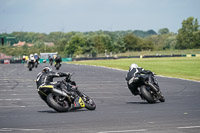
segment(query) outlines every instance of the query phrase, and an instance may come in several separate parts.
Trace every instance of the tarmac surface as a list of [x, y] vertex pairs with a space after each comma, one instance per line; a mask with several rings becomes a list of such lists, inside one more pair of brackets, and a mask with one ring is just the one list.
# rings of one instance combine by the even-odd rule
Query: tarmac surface
[[139, 96], [133, 96], [127, 87], [125, 80], [126, 71], [115, 70], [106, 68], [89, 66], [66, 64], [63, 63], [61, 69], [58, 71], [72, 72], [76, 72], [72, 79], [75, 80], [81, 91], [85, 93], [93, 99], [97, 106], [96, 110], [92, 111], [85, 109], [63, 113], [57, 113], [46, 105], [38, 96], [35, 82], [36, 76], [46, 64], [40, 64], [38, 68], [29, 71], [25, 64], [0, 64], [0, 127], [0, 132], [22, 133], [26, 132], [31, 133], [135, 133], [139, 132], [144, 133], [200, 133], [200, 82], [189, 81], [185, 80], [161, 77], [157, 77], [162, 92], [166, 99], [164, 103], [149, 104], [145, 101], [141, 100]]

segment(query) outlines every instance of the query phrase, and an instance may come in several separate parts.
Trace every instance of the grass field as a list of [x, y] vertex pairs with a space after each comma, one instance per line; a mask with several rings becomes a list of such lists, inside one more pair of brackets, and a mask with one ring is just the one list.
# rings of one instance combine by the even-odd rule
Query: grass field
[[81, 61], [73, 62], [71, 63], [78, 64], [93, 65], [110, 67], [112, 68], [116, 68], [124, 70], [128, 70], [130, 65], [133, 63], [135, 63], [147, 70], [150, 70], [154, 72], [158, 75], [181, 78], [187, 79], [196, 80], [200, 81], [200, 57], [172, 57], [168, 58], [150, 58], [134, 59], [136, 58], [126, 59], [109, 60]]

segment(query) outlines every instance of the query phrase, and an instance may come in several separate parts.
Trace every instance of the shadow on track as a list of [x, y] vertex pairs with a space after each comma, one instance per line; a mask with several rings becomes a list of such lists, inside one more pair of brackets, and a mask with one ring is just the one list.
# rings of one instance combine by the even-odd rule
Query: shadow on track
[[90, 111], [88, 110], [71, 110], [67, 112], [59, 112], [52, 110], [45, 110], [43, 111], [37, 111], [40, 113], [70, 113], [77, 112]]
[[[144, 102], [126, 102], [126, 104], [148, 104], [150, 103]], [[156, 103], [158, 102], [154, 103], [154, 104], [158, 104]]]

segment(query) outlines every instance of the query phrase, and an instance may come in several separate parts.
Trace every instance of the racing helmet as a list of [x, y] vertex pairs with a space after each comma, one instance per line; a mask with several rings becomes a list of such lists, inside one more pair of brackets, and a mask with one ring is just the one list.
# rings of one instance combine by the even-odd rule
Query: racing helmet
[[34, 57], [33, 54], [30, 54], [30, 57]]
[[129, 69], [130, 72], [133, 68], [138, 68], [138, 65], [136, 64], [131, 64], [130, 68]]
[[36, 55], [37, 55], [37, 53], [33, 54]]
[[52, 71], [52, 68], [47, 66], [45, 66], [42, 71], [44, 72], [48, 72]]

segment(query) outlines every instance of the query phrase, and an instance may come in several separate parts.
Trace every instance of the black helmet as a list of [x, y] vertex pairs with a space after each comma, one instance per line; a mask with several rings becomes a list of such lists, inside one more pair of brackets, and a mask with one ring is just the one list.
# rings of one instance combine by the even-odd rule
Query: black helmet
[[52, 68], [47, 66], [45, 66], [42, 71], [44, 72], [48, 72], [52, 71]]

